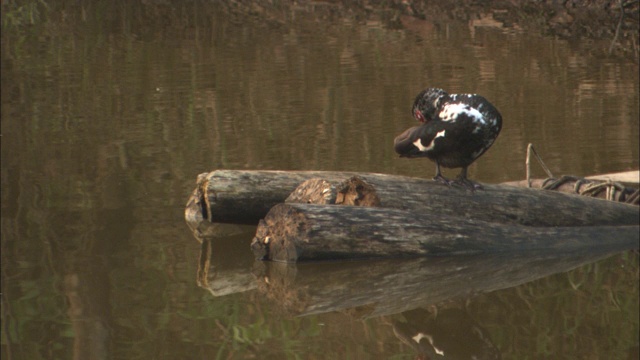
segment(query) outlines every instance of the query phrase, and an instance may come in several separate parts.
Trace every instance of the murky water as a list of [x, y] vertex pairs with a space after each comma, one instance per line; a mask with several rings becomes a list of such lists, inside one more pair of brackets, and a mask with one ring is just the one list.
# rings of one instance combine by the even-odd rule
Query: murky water
[[[333, 26], [299, 23], [276, 27], [252, 17], [243, 21], [224, 15], [207, 17], [184, 13], [184, 27], [151, 28], [135, 21], [136, 5], [108, 20], [66, 29], [53, 23], [13, 36], [2, 34], [2, 357], [18, 359], [343, 358], [414, 358], [417, 350], [402, 341], [402, 330], [416, 313], [372, 314], [370, 305], [350, 299], [355, 307], [324, 313], [285, 304], [288, 299], [322, 303], [322, 290], [348, 292], [353, 283], [322, 283], [303, 267], [292, 281], [282, 270], [254, 268], [249, 245], [254, 227], [228, 227], [228, 235], [213, 246], [210, 287], [226, 276], [243, 286], [223, 294], [197, 286], [196, 278], [200, 248], [183, 221], [183, 207], [199, 173], [216, 169], [300, 169], [365, 171], [431, 177], [435, 168], [429, 161], [397, 159], [392, 147], [393, 136], [415, 123], [409, 112], [414, 96], [425, 86], [439, 86], [451, 92], [478, 92], [492, 101], [504, 115], [504, 128], [495, 145], [468, 171], [471, 178], [490, 183], [523, 179], [526, 144], [532, 141], [552, 170], [560, 174], [584, 175], [637, 169], [639, 156], [638, 64], [594, 55], [566, 41], [469, 23], [438, 24], [403, 18], [404, 29], [391, 30], [374, 21], [365, 25], [346, 22]], [[638, 255], [625, 252], [597, 262], [588, 256], [555, 274], [520, 285], [526, 279], [475, 289], [488, 292], [452, 306], [451, 323], [480, 328], [493, 346], [487, 354], [501, 353], [503, 358], [625, 358], [638, 353]], [[264, 291], [263, 272], [294, 282], [293, 293], [319, 289], [305, 298], [282, 298]], [[439, 279], [438, 296], [423, 298], [425, 306], [457, 294], [454, 279]], [[458, 334], [444, 324], [431, 324], [437, 333]]]

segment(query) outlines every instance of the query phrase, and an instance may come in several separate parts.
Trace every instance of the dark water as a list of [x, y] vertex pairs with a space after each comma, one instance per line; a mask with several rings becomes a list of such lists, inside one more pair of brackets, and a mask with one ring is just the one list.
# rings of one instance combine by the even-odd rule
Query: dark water
[[[254, 227], [227, 227], [229, 235], [214, 244], [209, 286], [227, 278], [245, 286], [221, 296], [196, 285], [200, 247], [183, 222], [183, 208], [198, 173], [218, 169], [296, 169], [365, 171], [431, 177], [435, 168], [429, 161], [398, 159], [392, 149], [393, 136], [415, 123], [409, 114], [413, 97], [425, 86], [439, 86], [451, 92], [477, 92], [494, 102], [504, 117], [504, 128], [494, 147], [469, 169], [470, 178], [491, 183], [523, 179], [526, 143], [533, 142], [550, 168], [560, 174], [588, 175], [637, 169], [639, 156], [638, 64], [590, 53], [588, 45], [470, 23], [433, 23], [403, 18], [403, 29], [391, 30], [377, 22], [325, 24], [299, 22], [277, 26], [253, 16], [243, 20], [223, 14], [200, 16], [197, 11], [182, 14], [165, 27], [136, 22], [136, 6], [101, 21], [50, 21], [15, 33], [2, 29], [2, 357], [9, 359], [94, 359], [292, 358], [413, 359], [417, 351], [400, 339], [400, 325], [421, 314], [375, 313], [365, 301], [355, 301], [349, 280], [322, 283], [310, 276], [324, 269], [280, 275], [309, 304], [322, 301], [321, 290], [332, 289], [356, 306], [326, 313], [301, 306], [281, 306], [291, 299], [265, 290], [264, 271], [275, 280], [279, 271], [254, 267], [249, 246]], [[431, 289], [421, 305], [449, 301], [450, 328], [438, 323], [440, 334], [453, 334], [466, 325], [479, 327], [502, 359], [549, 358], [634, 358], [638, 352], [638, 255], [626, 251], [600, 260], [591, 254], [548, 272], [520, 270], [510, 284], [505, 278], [516, 265], [488, 272], [510, 286], [465, 284], [464, 278], [435, 279], [443, 286]], [[461, 290], [480, 294], [467, 300], [449, 299]], [[390, 303], [409, 301], [389, 295]]]

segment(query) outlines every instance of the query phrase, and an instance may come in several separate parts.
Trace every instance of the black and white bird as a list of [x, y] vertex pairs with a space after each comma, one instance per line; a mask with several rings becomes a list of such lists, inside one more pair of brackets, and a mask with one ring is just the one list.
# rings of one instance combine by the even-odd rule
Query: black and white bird
[[[502, 126], [502, 117], [496, 108], [482, 96], [474, 94], [449, 94], [440, 88], [429, 88], [424, 90], [416, 97], [412, 109], [413, 116], [423, 124], [408, 129], [394, 139], [395, 151], [402, 157], [414, 158], [419, 157], [426, 157], [436, 162], [436, 174], [434, 179], [449, 185], [458, 184], [474, 190], [482, 187], [467, 178], [467, 168], [471, 164], [490, 148], [499, 134]], [[463, 168], [456, 180], [449, 180], [441, 174], [440, 166], [448, 168]]]

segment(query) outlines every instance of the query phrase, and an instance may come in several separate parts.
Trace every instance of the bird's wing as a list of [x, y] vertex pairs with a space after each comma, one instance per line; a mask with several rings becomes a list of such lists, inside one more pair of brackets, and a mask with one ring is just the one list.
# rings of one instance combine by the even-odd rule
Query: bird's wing
[[437, 150], [438, 138], [446, 136], [446, 132], [447, 124], [437, 121], [432, 121], [422, 125], [413, 127], [406, 130], [395, 138], [394, 143], [394, 149], [402, 157], [419, 157], [428, 156]]

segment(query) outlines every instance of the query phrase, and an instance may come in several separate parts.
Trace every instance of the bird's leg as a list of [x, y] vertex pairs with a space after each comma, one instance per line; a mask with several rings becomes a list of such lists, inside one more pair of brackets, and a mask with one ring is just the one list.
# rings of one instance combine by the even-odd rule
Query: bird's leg
[[482, 189], [482, 186], [478, 183], [472, 181], [467, 178], [467, 167], [463, 167], [461, 172], [458, 176], [454, 182], [455, 183], [467, 188], [468, 189], [472, 191], [474, 191], [478, 189]]
[[440, 182], [448, 186], [451, 186], [452, 182], [452, 181], [444, 177], [441, 173], [440, 165], [438, 161], [436, 159], [436, 174], [433, 180]]

